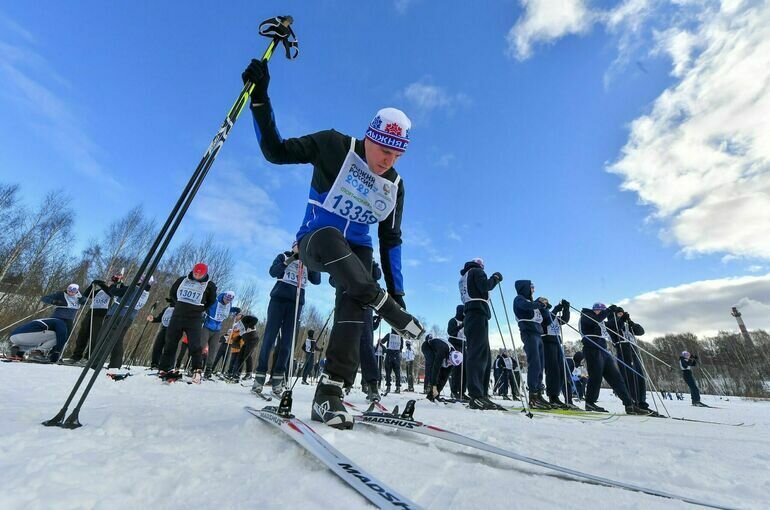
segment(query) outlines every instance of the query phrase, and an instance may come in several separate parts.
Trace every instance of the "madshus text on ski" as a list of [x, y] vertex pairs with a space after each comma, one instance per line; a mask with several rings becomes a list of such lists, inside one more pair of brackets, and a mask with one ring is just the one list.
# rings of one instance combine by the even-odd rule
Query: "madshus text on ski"
[[[576, 309], [565, 299], [553, 302], [536, 294], [534, 282], [524, 279], [514, 281], [516, 296], [508, 309], [502, 287], [503, 273], [487, 274], [482, 258], [468, 260], [459, 272], [459, 302], [448, 321], [445, 337], [429, 334], [405, 304], [401, 226], [405, 204], [405, 181], [393, 166], [409, 149], [411, 122], [405, 113], [391, 106], [377, 111], [360, 139], [331, 129], [289, 139], [281, 138], [268, 93], [270, 78], [267, 58], [252, 60], [242, 75], [259, 147], [266, 160], [274, 164], [310, 164], [313, 169], [305, 212], [293, 244], [275, 257], [267, 272], [275, 281], [265, 317], [263, 338], [259, 341], [257, 313], [237, 307], [235, 291], [219, 291], [205, 260], [197, 263], [173, 282], [162, 310], [144, 310], [154, 281], [147, 263], [128, 285], [122, 272], [90, 283], [82, 293], [77, 282], [40, 300], [54, 310], [49, 316], [21, 324], [10, 331], [11, 353], [6, 360], [77, 365], [98, 372], [107, 361], [107, 376], [120, 382], [132, 374], [122, 367], [137, 360], [135, 347], [126, 354], [122, 339], [137, 317], [144, 322], [140, 339], [150, 325], [158, 325], [151, 351], [150, 369], [164, 385], [183, 379], [192, 384], [221, 380], [239, 383], [244, 369], [253, 395], [262, 400], [280, 399], [280, 406], [248, 411], [286, 432], [376, 505], [415, 509], [416, 505], [366, 473], [291, 414], [291, 381], [317, 379], [309, 418], [338, 429], [352, 429], [356, 422], [422, 429], [412, 414], [389, 413], [379, 401], [388, 393], [414, 392], [417, 352], [424, 360], [423, 394], [429, 402], [488, 412], [510, 412], [519, 408], [502, 406], [501, 401], [517, 399], [525, 413], [543, 412], [584, 417], [608, 412], [598, 404], [601, 384], [607, 382], [629, 415], [662, 416], [647, 403], [648, 389], [657, 390], [647, 374], [637, 339], [645, 330], [621, 307], [598, 302], [589, 308]], [[299, 339], [300, 321], [308, 284], [321, 285], [324, 272], [337, 293], [328, 335], [309, 330]], [[598, 477], [517, 455], [431, 426], [429, 434], [607, 485], [668, 497], [672, 495]], [[703, 406], [693, 372], [699, 359], [685, 350], [679, 360], [679, 369], [691, 392], [692, 405]], [[362, 391], [377, 411], [358, 412], [343, 400], [352, 389], [360, 370]], [[569, 355], [564, 349], [562, 328], [573, 328], [581, 335], [582, 349]], [[493, 357], [489, 341], [489, 324], [493, 319], [506, 346]], [[513, 314], [524, 354], [517, 352], [508, 310]], [[375, 261], [370, 226], [377, 225], [379, 261]], [[497, 288], [503, 308], [495, 310], [490, 294]], [[375, 341], [374, 333], [384, 321], [391, 329]], [[506, 320], [511, 346], [506, 345], [499, 311]], [[75, 343], [69, 358], [61, 359], [72, 336]], [[85, 308], [78, 335], [73, 335], [75, 322]], [[304, 356], [295, 361], [294, 347], [299, 341]], [[287, 18], [276, 18], [275, 26], [288, 28]], [[569, 324], [576, 311], [578, 327]], [[448, 384], [450, 398], [442, 396]]]

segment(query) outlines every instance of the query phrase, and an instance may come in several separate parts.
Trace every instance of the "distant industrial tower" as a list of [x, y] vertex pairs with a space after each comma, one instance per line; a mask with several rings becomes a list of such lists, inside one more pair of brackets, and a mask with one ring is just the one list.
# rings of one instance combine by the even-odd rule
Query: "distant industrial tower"
[[732, 311], [731, 315], [736, 318], [737, 324], [738, 322], [739, 329], [742, 335], [749, 345], [753, 347], [753, 342], [751, 337], [742, 318], [742, 314], [738, 311], [737, 307], [732, 307]]

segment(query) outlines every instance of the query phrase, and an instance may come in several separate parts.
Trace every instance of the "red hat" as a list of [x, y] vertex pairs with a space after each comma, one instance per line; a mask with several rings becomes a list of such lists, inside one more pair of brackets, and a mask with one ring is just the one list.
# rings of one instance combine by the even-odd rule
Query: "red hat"
[[202, 263], [198, 263], [194, 265], [192, 272], [195, 273], [208, 274], [208, 267], [206, 264]]

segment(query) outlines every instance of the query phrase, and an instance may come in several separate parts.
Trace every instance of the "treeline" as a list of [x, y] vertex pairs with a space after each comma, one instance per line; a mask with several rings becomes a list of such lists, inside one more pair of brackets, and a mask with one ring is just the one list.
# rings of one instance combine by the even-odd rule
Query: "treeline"
[[[641, 353], [645, 368], [656, 388], [661, 391], [680, 392], [690, 392], [683, 380], [678, 360], [682, 351], [687, 351], [699, 357], [699, 362], [694, 374], [702, 392], [714, 395], [727, 395], [760, 398], [770, 397], [770, 334], [763, 330], [750, 331], [750, 341], [738, 332], [721, 331], [716, 336], [699, 338], [691, 333], [671, 334], [655, 338], [650, 343], [637, 337], [640, 347], [649, 353]], [[577, 347], [573, 342], [566, 346], [567, 354], [574, 353]]]
[[[124, 271], [126, 284], [130, 282], [158, 233], [159, 227], [153, 219], [147, 217], [140, 206], [133, 208], [122, 217], [112, 222], [99, 237], [88, 241], [80, 254], [74, 248], [76, 239], [73, 230], [76, 217], [71, 201], [63, 191], [48, 193], [36, 207], [29, 207], [21, 200], [19, 185], [0, 183], [0, 328], [4, 328], [1, 338], [5, 340], [10, 330], [9, 326], [28, 317], [32, 319], [47, 316], [39, 297], [64, 289], [70, 283], [78, 283], [83, 291], [94, 278], [109, 281], [111, 276]], [[183, 240], [167, 251], [153, 276], [155, 280], [148, 301], [127, 333], [124, 344], [127, 352], [134, 346], [145, 323], [144, 318], [155, 307], [152, 313], [157, 314], [164, 308], [171, 285], [180, 276], [188, 273], [196, 262], [203, 261], [208, 264], [211, 277], [220, 291], [233, 290], [237, 293], [236, 305], [260, 318], [260, 329], [264, 329], [264, 311], [254, 309], [258, 298], [258, 287], [256, 279], [235, 280], [233, 273], [234, 261], [230, 250], [214, 243], [211, 236]], [[304, 325], [319, 332], [325, 319], [311, 305], [303, 309]], [[155, 334], [156, 325], [148, 327], [137, 352], [147, 352]]]

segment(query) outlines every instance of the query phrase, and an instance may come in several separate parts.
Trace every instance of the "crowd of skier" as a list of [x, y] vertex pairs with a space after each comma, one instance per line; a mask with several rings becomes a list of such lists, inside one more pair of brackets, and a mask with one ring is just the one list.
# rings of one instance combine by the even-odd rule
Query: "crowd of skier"
[[[281, 397], [291, 376], [318, 380], [311, 410], [312, 419], [341, 429], [353, 427], [353, 417], [343, 403], [344, 393], [351, 390], [360, 369], [362, 388], [370, 401], [380, 400], [381, 392], [415, 391], [417, 350], [424, 361], [424, 391], [429, 401], [452, 400], [465, 402], [473, 410], [505, 409], [490, 397], [521, 399], [524, 408], [577, 410], [576, 402], [583, 399], [585, 411], [607, 412], [597, 404], [601, 385], [605, 380], [630, 414], [656, 415], [647, 402], [647, 379], [636, 338], [645, 332], [621, 307], [596, 302], [591, 308], [575, 309], [568, 300], [553, 301], [535, 294], [535, 286], [529, 279], [516, 280], [512, 309], [524, 354], [504, 349], [493, 358], [489, 338], [489, 321], [498, 318], [489, 294], [504, 281], [500, 271], [487, 275], [482, 258], [470, 259], [460, 271], [458, 304], [444, 335], [431, 335], [407, 309], [401, 257], [401, 224], [405, 203], [404, 180], [393, 166], [410, 145], [411, 120], [400, 110], [386, 107], [377, 112], [360, 140], [331, 129], [287, 140], [280, 136], [268, 92], [270, 77], [266, 62], [253, 59], [243, 74], [243, 82], [255, 85], [249, 102], [259, 146], [266, 160], [274, 164], [312, 164], [313, 170], [304, 216], [292, 248], [276, 256], [268, 272], [276, 281], [270, 296], [261, 343], [257, 332], [258, 316], [236, 306], [234, 291], [219, 292], [206, 264], [198, 263], [172, 284], [165, 309], [141, 316], [148, 324], [161, 323], [151, 349], [151, 364], [162, 381], [169, 382], [181, 378], [184, 355], [188, 357], [192, 384], [211, 379], [220, 361], [223, 377], [236, 382], [243, 370], [254, 377], [251, 392], [261, 397], [269, 382], [271, 395]], [[121, 299], [137, 299], [129, 318], [110, 353], [107, 374], [119, 380], [124, 359], [123, 335], [145, 306], [154, 279], [139, 279], [136, 288], [127, 288], [122, 274], [113, 275], [110, 283], [95, 279], [82, 294], [77, 283], [41, 299], [56, 308], [49, 318], [37, 319], [14, 329], [10, 335], [15, 357], [26, 351], [28, 361], [59, 361], [80, 307], [91, 302], [67, 364], [82, 363], [85, 356], [96, 351], [101, 326], [117, 309]], [[310, 330], [303, 339], [297, 333], [308, 284], [320, 285], [323, 272], [336, 291], [332, 325], [325, 344]], [[679, 364], [696, 406], [701, 400], [691, 372], [697, 358], [684, 352]], [[568, 356], [564, 349], [562, 330], [566, 326], [579, 332], [583, 349]], [[375, 262], [370, 226], [377, 224], [379, 264]], [[391, 331], [373, 341], [382, 320]], [[323, 369], [317, 372], [316, 353], [324, 352]], [[296, 361], [292, 347], [301, 344], [303, 353]], [[232, 319], [233, 327], [223, 331], [223, 323]], [[577, 327], [569, 323], [577, 311]], [[450, 398], [442, 396], [448, 383]], [[251, 355], [258, 353], [255, 368]]]

